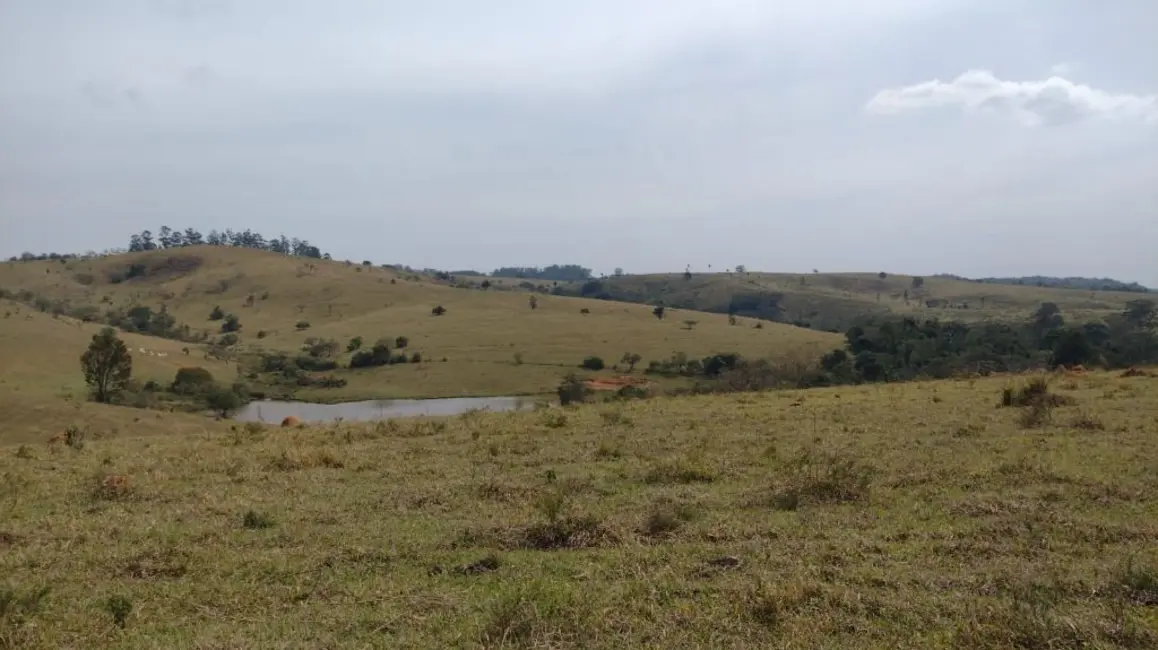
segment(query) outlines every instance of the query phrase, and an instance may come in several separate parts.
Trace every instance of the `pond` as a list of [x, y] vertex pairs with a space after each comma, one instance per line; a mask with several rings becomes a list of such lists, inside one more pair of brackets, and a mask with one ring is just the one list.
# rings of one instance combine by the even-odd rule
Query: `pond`
[[232, 419], [245, 422], [252, 421], [279, 424], [284, 418], [292, 416], [303, 422], [329, 422], [341, 419], [347, 421], [373, 421], [401, 417], [454, 415], [477, 409], [496, 411], [524, 410], [533, 408], [537, 398], [529, 396], [515, 397], [479, 397], [457, 398], [378, 400], [326, 404], [303, 402], [266, 400], [251, 402], [237, 412]]

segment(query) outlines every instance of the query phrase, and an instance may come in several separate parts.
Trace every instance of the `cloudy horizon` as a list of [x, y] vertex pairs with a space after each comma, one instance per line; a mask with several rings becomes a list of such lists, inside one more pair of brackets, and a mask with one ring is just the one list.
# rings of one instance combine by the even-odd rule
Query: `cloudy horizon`
[[1158, 44], [1152, 38], [1158, 7], [1148, 0], [1122, 0], [1107, 7], [1077, 0], [985, 2], [959, 0], [795, 1], [592, 0], [576, 5], [513, 0], [488, 9], [462, 0], [294, 2], [263, 0], [44, 0], [0, 5], [0, 255], [124, 247], [130, 234], [148, 228], [246, 229], [307, 239], [338, 258], [456, 269], [577, 262], [600, 271], [652, 272], [745, 266], [764, 271], [879, 271], [916, 274], [1097, 276], [1158, 286]]

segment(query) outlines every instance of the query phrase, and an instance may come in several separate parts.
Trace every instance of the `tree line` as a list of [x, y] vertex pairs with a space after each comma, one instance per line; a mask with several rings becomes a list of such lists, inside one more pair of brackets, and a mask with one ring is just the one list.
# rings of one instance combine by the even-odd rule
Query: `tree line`
[[329, 258], [329, 254], [323, 254], [318, 247], [312, 245], [306, 240], [281, 236], [267, 239], [262, 235], [249, 229], [237, 232], [227, 228], [223, 231], [211, 230], [205, 235], [193, 228], [173, 229], [163, 225], [156, 235], [148, 229], [130, 236], [128, 250], [132, 252], [177, 248], [200, 245], [227, 246], [256, 249], [296, 256], [314, 258]]

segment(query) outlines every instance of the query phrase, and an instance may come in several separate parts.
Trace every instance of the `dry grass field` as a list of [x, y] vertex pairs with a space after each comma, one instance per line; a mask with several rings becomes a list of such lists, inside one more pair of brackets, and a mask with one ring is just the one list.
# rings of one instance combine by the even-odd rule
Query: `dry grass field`
[[[751, 357], [812, 359], [842, 344], [841, 336], [788, 326], [742, 319], [733, 327], [723, 315], [673, 310], [662, 322], [643, 305], [538, 295], [536, 309], [529, 308], [529, 294], [458, 289], [411, 278], [387, 269], [289, 257], [261, 251], [218, 247], [199, 247], [124, 255], [85, 261], [0, 263], [0, 289], [28, 291], [51, 300], [67, 300], [72, 307], [97, 306], [104, 309], [142, 305], [158, 309], [163, 303], [179, 322], [218, 336], [221, 322], [207, 319], [215, 306], [241, 318], [240, 350], [298, 351], [308, 337], [334, 338], [343, 346], [356, 335], [363, 338], [367, 348], [380, 338], [409, 337], [408, 353], [420, 352], [424, 363], [335, 372], [350, 383], [344, 388], [301, 391], [300, 397], [314, 401], [340, 401], [356, 399], [544, 394], [553, 391], [564, 374], [576, 370], [586, 356], [601, 356], [610, 367], [628, 352], [640, 354], [646, 363], [681, 351], [693, 357], [732, 351]], [[0, 321], [0, 335], [30, 343], [13, 349], [20, 367], [37, 366], [53, 386], [80, 380], [77, 361], [92, 333], [77, 334], [72, 343], [58, 342], [53, 348], [62, 351], [62, 362], [42, 363], [29, 328], [18, 315]], [[137, 263], [144, 274], [115, 284], [109, 280]], [[0, 368], [0, 379], [22, 382], [23, 374]], [[189, 365], [204, 365], [217, 375], [219, 370], [205, 365], [202, 352], [195, 350]], [[185, 344], [161, 342], [156, 345], [180, 350]], [[442, 305], [448, 312], [433, 317], [432, 308]]]
[[110, 435], [94, 422], [76, 446], [0, 446], [0, 648], [833, 648], [993, 650], [997, 649], [1158, 648], [1158, 466], [1153, 451], [1158, 422], [1158, 377], [1096, 373], [1053, 379], [1048, 408], [999, 407], [1006, 378], [655, 400], [523, 412], [294, 429], [231, 426], [205, 419], [200, 429], [150, 437]]
[[[935, 277], [922, 278], [920, 288], [913, 288], [914, 276], [889, 274], [847, 273], [788, 274], [778, 273], [716, 273], [694, 273], [688, 281], [680, 274], [631, 275], [603, 279], [606, 289], [617, 298], [686, 306], [707, 311], [726, 311], [734, 295], [743, 293], [777, 297], [782, 310], [781, 320], [810, 322], [814, 327], [846, 329], [854, 318], [870, 314], [906, 315], [972, 322], [1025, 320], [1044, 302], [1055, 302], [1069, 319], [1076, 321], [1096, 319], [1119, 312], [1128, 301], [1140, 298], [1145, 294], [982, 283]], [[517, 284], [520, 280], [507, 279], [500, 281], [506, 285]], [[578, 285], [570, 285], [570, 292], [578, 291]]]

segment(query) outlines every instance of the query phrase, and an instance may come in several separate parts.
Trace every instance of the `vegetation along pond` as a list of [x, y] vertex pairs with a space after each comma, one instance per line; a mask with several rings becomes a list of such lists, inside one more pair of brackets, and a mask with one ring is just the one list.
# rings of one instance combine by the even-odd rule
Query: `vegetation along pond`
[[253, 421], [277, 424], [287, 417], [293, 416], [304, 422], [328, 422], [340, 419], [350, 421], [373, 421], [401, 417], [454, 415], [477, 409], [496, 411], [520, 410], [533, 408], [536, 398], [527, 396], [515, 397], [478, 397], [456, 398], [377, 400], [327, 404], [303, 402], [265, 400], [252, 402], [236, 412], [232, 419], [240, 421]]

